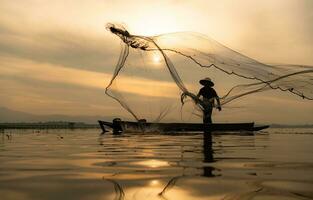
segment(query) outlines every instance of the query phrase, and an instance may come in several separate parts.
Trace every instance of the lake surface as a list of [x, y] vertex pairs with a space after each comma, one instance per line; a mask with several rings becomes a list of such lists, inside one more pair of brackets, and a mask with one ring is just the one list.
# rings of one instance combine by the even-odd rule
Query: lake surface
[[219, 199], [228, 200], [239, 199], [268, 200], [281, 199], [313, 199], [313, 129], [276, 129], [272, 128], [253, 136], [215, 135], [211, 138], [202, 134], [183, 135], [137, 134], [126, 134], [117, 136], [109, 133], [101, 135], [99, 129], [79, 130], [11, 130], [0, 134], [0, 200], [22, 199], [29, 200], [61, 199], [114, 200], [122, 199], [147, 200], [159, 199], [168, 200], [210, 200]]

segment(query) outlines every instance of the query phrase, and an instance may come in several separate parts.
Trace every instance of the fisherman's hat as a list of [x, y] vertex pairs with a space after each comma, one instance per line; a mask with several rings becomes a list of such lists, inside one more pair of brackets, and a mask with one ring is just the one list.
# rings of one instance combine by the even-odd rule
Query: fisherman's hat
[[207, 85], [211, 87], [215, 86], [214, 85], [214, 84], [211, 79], [207, 77], [208, 78], [205, 78], [199, 81], [200, 84], [206, 86]]

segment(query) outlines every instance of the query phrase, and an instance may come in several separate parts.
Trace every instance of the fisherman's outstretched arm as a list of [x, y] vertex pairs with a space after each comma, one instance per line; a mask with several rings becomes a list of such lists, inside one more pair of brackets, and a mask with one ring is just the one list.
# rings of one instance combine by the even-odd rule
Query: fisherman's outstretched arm
[[221, 107], [220, 100], [218, 96], [216, 96], [217, 106], [217, 107], [220, 112], [222, 108]]
[[199, 103], [200, 98], [201, 94], [200, 90], [197, 95], [195, 100], [197, 104], [198, 103]]

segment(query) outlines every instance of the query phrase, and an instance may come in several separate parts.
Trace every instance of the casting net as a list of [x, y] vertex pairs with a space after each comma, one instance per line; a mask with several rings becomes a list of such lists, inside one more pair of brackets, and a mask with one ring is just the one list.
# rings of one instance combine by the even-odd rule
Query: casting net
[[230, 103], [247, 95], [268, 90], [275, 90], [285, 91], [303, 98], [313, 100], [313, 67], [296, 65], [268, 65], [241, 54], [229, 48], [206, 36], [192, 32], [181, 32], [151, 36], [131, 35], [122, 25], [108, 24], [106, 28], [121, 39], [121, 53], [112, 78], [106, 89], [106, 94], [113, 98], [137, 120], [144, 119], [154, 122], [165, 121], [192, 121], [201, 118], [203, 108], [201, 99], [196, 98], [200, 87], [199, 80], [209, 76], [214, 82], [219, 95], [222, 107], [233, 109]]

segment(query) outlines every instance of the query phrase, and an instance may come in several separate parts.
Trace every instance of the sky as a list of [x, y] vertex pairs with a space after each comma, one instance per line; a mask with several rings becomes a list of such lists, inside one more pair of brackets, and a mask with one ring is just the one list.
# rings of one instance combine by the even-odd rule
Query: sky
[[[276, 63], [309, 65], [313, 66], [313, 1], [309, 0], [230, 0], [156, 1], [140, 0], [128, 1], [116, 0], [112, 1], [88, 0], [47, 1], [37, 0], [0, 0], [0, 107], [6, 107], [15, 110], [38, 114], [93, 115], [106, 115], [129, 118], [131, 116], [121, 108], [118, 103], [104, 94], [104, 89], [109, 82], [112, 75], [120, 53], [120, 40], [105, 29], [106, 23], [120, 23], [126, 26], [131, 33], [141, 35], [153, 35], [172, 32], [189, 31], [202, 33], [243, 54], [266, 63]], [[238, 114], [234, 112], [223, 112], [214, 114], [215, 121], [254, 121], [262, 123], [274, 123], [297, 124], [313, 123], [313, 102], [289, 94], [276, 91], [270, 91], [241, 99], [246, 107]], [[150, 80], [129, 76], [126, 80], [137, 94], [148, 98], [152, 95], [137, 87], [142, 83], [157, 84]], [[172, 88], [171, 84], [164, 83], [161, 87]]]

